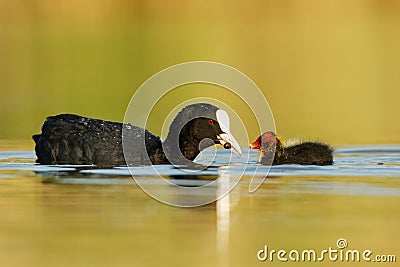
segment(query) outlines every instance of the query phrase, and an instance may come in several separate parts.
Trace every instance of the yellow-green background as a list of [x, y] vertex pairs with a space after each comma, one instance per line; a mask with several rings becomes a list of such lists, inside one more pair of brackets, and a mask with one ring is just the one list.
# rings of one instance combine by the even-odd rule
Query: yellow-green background
[[[193, 1], [61, 0], [0, 0], [0, 139], [29, 139], [32, 134], [38, 132], [45, 117], [56, 113], [70, 112], [104, 119], [122, 121], [126, 107], [134, 91], [150, 76], [166, 67], [186, 61], [203, 60], [225, 63], [242, 71], [255, 81], [269, 101], [274, 115], [278, 133], [285, 137], [316, 138], [335, 144], [360, 143], [398, 143], [400, 139], [399, 111], [400, 67], [400, 1], [388, 0], [240, 1]], [[249, 129], [250, 138], [257, 134], [257, 129]]]

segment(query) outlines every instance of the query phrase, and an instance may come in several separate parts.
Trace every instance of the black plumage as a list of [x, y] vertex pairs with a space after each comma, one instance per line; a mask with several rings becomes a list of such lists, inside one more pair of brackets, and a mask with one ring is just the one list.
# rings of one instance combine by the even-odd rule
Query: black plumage
[[317, 142], [302, 142], [298, 144], [288, 146], [284, 146], [279, 138], [272, 132], [267, 132], [262, 135], [254, 142], [251, 144], [251, 148], [259, 150], [261, 155], [260, 163], [266, 165], [273, 165], [290, 164], [313, 165], [333, 165], [333, 150], [328, 144]]
[[[87, 164], [108, 167], [128, 164], [129, 165], [168, 164], [188, 164], [192, 162], [202, 149], [220, 142], [218, 135], [222, 133], [216, 117], [217, 107], [209, 104], [202, 103], [187, 106], [179, 113], [172, 123], [165, 142], [145, 129], [132, 125], [95, 119], [69, 114], [64, 114], [48, 117], [42, 126], [42, 134], [32, 135], [36, 144], [35, 149], [37, 157], [37, 162], [43, 164]], [[210, 142], [200, 142], [207, 137]]]

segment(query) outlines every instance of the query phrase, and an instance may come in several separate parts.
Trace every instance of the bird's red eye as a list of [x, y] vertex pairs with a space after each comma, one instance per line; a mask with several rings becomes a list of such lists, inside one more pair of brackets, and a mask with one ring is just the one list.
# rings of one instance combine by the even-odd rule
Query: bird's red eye
[[208, 124], [213, 125], [215, 124], [215, 121], [211, 119], [208, 119]]

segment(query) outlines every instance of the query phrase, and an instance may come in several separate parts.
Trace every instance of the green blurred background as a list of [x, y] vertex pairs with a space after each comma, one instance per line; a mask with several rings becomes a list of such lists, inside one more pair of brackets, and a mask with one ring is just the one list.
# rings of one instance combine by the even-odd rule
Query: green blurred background
[[[183, 62], [197, 60], [217, 61], [235, 67], [253, 79], [262, 90], [269, 102], [275, 118], [277, 133], [283, 136], [324, 140], [335, 145], [354, 143], [400, 143], [399, 105], [400, 71], [400, 2], [396, 0], [254, 1], [181, 1], [73, 0], [65, 1], [43, 0], [0, 0], [0, 139], [29, 140], [31, 135], [38, 132], [45, 116], [68, 112], [122, 122], [127, 105], [134, 92], [147, 78], [166, 67]], [[250, 138], [255, 138], [258, 133], [255, 129], [248, 129]]]

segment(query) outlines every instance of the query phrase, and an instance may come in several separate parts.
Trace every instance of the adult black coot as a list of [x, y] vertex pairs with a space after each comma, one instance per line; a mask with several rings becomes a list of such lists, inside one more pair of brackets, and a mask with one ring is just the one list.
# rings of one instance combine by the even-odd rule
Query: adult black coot
[[85, 164], [110, 167], [122, 165], [176, 164], [189, 165], [203, 149], [214, 144], [222, 144], [226, 149], [230, 149], [238, 155], [242, 153], [237, 142], [230, 132], [228, 113], [210, 104], [199, 103], [187, 106], [181, 110], [171, 124], [167, 138], [162, 142], [159, 137], [142, 128], [132, 125], [95, 119], [69, 114], [64, 114], [48, 117], [42, 126], [42, 134], [32, 135], [36, 144], [35, 149], [38, 164]]
[[[269, 131], [257, 138], [254, 142], [250, 144], [250, 148], [259, 150], [261, 155], [260, 162], [262, 164], [270, 164], [274, 165], [289, 164], [316, 165], [333, 165], [333, 150], [329, 145], [318, 142], [302, 142], [298, 144], [288, 146], [284, 146], [280, 138], [276, 136], [273, 132]], [[275, 154], [273, 153], [275, 146]]]

